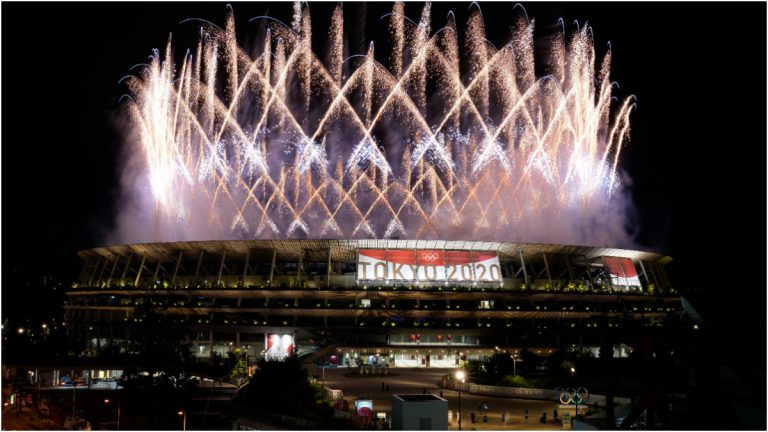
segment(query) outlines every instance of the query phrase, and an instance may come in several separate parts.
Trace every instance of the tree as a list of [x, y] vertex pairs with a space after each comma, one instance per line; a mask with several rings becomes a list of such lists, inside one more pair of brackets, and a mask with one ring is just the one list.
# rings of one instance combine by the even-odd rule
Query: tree
[[125, 418], [140, 428], [156, 428], [160, 426], [174, 425], [178, 422], [176, 411], [184, 407], [187, 394], [197, 385], [189, 370], [195, 365], [189, 344], [182, 343], [183, 335], [182, 330], [163, 321], [165, 316], [150, 306], [136, 308], [132, 317], [134, 320], [129, 328], [130, 352], [130, 359], [121, 379], [121, 384], [124, 388], [125, 399], [124, 408], [135, 414]]
[[263, 412], [279, 413], [325, 423], [332, 421], [333, 417], [333, 409], [323, 397], [323, 389], [318, 386], [314, 386], [309, 382], [307, 373], [298, 358], [290, 357], [283, 361], [272, 361], [260, 360], [257, 366], [257, 370], [246, 385], [239, 391], [234, 400], [235, 405], [240, 407]]
[[228, 363], [232, 364], [232, 368], [229, 374], [231, 378], [237, 382], [238, 386], [241, 385], [243, 380], [248, 377], [248, 366], [246, 363], [246, 355], [239, 348], [229, 353], [230, 362]]
[[541, 364], [543, 359], [539, 356], [532, 352], [524, 348], [519, 354], [519, 358], [517, 366], [517, 370], [519, 374], [529, 374], [535, 371], [537, 366]]
[[504, 352], [500, 353], [497, 353], [489, 358], [485, 365], [487, 375], [490, 381], [497, 382], [507, 375], [512, 375], [516, 370], [515, 364], [510, 354]]

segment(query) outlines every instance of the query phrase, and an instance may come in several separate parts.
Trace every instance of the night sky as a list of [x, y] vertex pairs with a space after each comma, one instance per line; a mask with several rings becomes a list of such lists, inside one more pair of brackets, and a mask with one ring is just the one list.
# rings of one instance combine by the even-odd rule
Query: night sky
[[[639, 231], [638, 244], [673, 256], [675, 261], [669, 268], [676, 287], [700, 292], [702, 309], [718, 309], [713, 321], [723, 326], [755, 318], [765, 332], [766, 256], [766, 4], [524, 3], [529, 15], [537, 20], [537, 41], [554, 29], [559, 16], [569, 23], [588, 21], [594, 30], [597, 50], [601, 57], [609, 40], [613, 48], [612, 79], [621, 84], [616, 96], [637, 95], [638, 105], [632, 117], [632, 139], [625, 151], [621, 167], [628, 173], [638, 214], [632, 225]], [[224, 26], [225, 4], [80, 4], [2, 3], [2, 218], [3, 314], [30, 296], [10, 283], [9, 274], [20, 269], [37, 274], [54, 274], [67, 283], [81, 270], [76, 251], [100, 245], [113, 225], [122, 139], [115, 120], [119, 113], [118, 99], [126, 90], [117, 82], [135, 64], [145, 61], [152, 48], [163, 48], [172, 31], [177, 55], [194, 46], [196, 25], [179, 23], [185, 18], [200, 17]], [[391, 10], [391, 4], [344, 4], [349, 53], [363, 53], [369, 39], [377, 42], [377, 56], [386, 43], [386, 22], [378, 18]], [[251, 41], [257, 29], [247, 20], [265, 13], [290, 23], [291, 3], [234, 3], [239, 42]], [[489, 39], [500, 47], [507, 39], [512, 3], [481, 3]], [[455, 10], [462, 35], [469, 3], [433, 4], [433, 30], [442, 26], [448, 9]], [[323, 33], [333, 4], [310, 4], [317, 47], [325, 47]], [[417, 21], [422, 4], [407, 4], [406, 15]]]

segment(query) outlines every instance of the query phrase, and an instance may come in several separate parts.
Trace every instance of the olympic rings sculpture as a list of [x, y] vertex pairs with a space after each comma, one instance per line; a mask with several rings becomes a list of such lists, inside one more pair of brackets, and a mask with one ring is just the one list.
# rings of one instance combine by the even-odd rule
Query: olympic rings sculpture
[[565, 389], [559, 387], [555, 389], [555, 396], [561, 403], [566, 405], [569, 404], [579, 405], [585, 403], [589, 398], [589, 394], [586, 388], [580, 387], [576, 389], [570, 387]]

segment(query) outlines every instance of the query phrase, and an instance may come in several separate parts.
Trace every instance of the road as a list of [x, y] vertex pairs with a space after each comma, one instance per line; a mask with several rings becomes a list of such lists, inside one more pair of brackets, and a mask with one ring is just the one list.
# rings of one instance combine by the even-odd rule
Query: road
[[[349, 406], [354, 408], [354, 401], [359, 397], [365, 397], [373, 400], [375, 412], [386, 412], [389, 419], [391, 408], [391, 399], [393, 394], [422, 394], [424, 390], [436, 395], [443, 391], [443, 397], [448, 400], [448, 409], [454, 413], [458, 412], [458, 392], [439, 387], [439, 383], [443, 375], [453, 373], [454, 369], [423, 369], [393, 368], [388, 371], [395, 376], [370, 378], [351, 378], [343, 375], [350, 371], [346, 368], [325, 368], [325, 386], [335, 389], [341, 389]], [[478, 430], [559, 430], [563, 427], [552, 422], [552, 411], [555, 406], [554, 401], [519, 399], [474, 395], [462, 391], [461, 398], [461, 405], [464, 416], [462, 420], [462, 429], [467, 430], [474, 428]], [[489, 408], [487, 412], [488, 422], [484, 424], [478, 406], [482, 402], [486, 402]], [[455, 413], [449, 423], [449, 430], [458, 429]], [[543, 412], [547, 413], [548, 424], [538, 423]], [[504, 411], [509, 411], [509, 418], [506, 424], [500, 420]], [[471, 412], [475, 412], [477, 423], [471, 424]], [[389, 386], [389, 391], [381, 390], [382, 381]], [[319, 367], [316, 372], [318, 378], [322, 379], [323, 373]], [[526, 408], [529, 413], [528, 422], [525, 421], [524, 415]]]

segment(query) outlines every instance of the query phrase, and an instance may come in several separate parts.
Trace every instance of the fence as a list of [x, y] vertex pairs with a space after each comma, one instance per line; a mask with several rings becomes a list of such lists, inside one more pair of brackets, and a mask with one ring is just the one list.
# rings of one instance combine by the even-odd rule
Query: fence
[[[554, 389], [543, 389], [482, 385], [471, 383], [458, 383], [457, 386], [464, 392], [482, 395], [514, 398], [533, 399], [559, 401], [559, 393], [556, 393]], [[587, 404], [594, 406], [605, 406], [607, 396], [594, 394], [590, 394]], [[630, 398], [614, 397], [614, 404], [621, 405], [630, 403]]]

